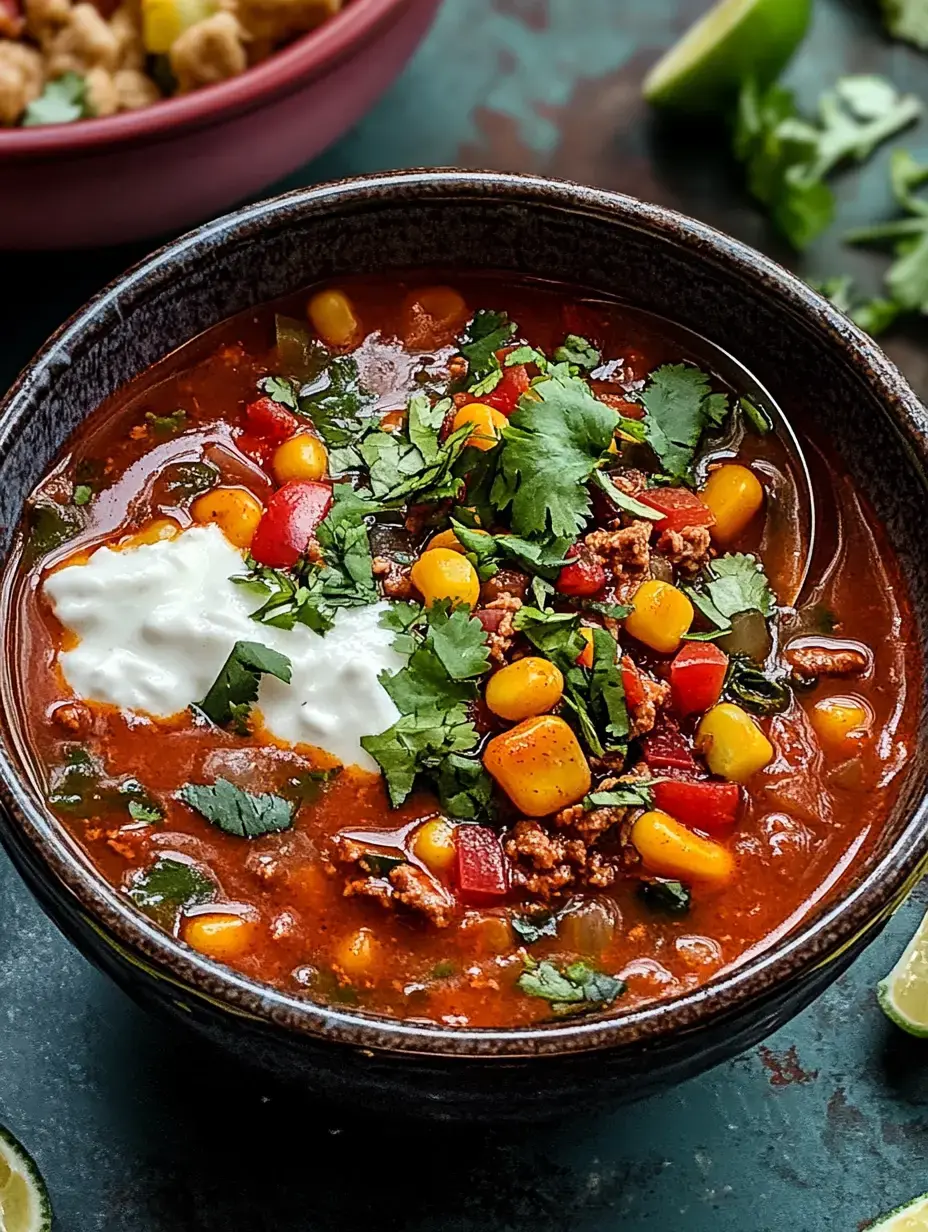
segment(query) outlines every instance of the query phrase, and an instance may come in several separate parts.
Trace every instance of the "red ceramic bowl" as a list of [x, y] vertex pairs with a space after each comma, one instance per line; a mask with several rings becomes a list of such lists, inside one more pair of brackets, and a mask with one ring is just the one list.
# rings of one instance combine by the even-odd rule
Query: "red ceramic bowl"
[[65, 125], [0, 131], [0, 249], [44, 249], [117, 243], [176, 229], [220, 211], [307, 162], [355, 123], [396, 77], [427, 30], [441, 0], [353, 0], [343, 11], [312, 33], [237, 78], [135, 112]]

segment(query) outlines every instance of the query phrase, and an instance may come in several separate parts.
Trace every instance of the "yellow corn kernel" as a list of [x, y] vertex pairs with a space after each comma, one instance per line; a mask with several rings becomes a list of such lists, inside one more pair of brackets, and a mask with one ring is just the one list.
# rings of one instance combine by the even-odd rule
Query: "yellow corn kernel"
[[[125, 550], [176, 538], [181, 528], [176, 522], [168, 518], [160, 518], [154, 520], [140, 530], [123, 538], [114, 546], [114, 550]], [[73, 559], [64, 563], [77, 563]]]
[[290, 480], [320, 480], [326, 475], [328, 460], [327, 450], [322, 442], [316, 437], [307, 433], [298, 433], [278, 446], [271, 459], [271, 468], [277, 482], [282, 485]]
[[852, 696], [833, 696], [818, 701], [812, 709], [810, 721], [824, 751], [839, 757], [851, 757], [859, 753], [862, 744], [870, 736], [872, 713], [863, 700]]
[[426, 550], [411, 567], [411, 579], [415, 587], [422, 595], [426, 606], [430, 606], [437, 601], [448, 600], [454, 605], [474, 606], [479, 598], [480, 585], [478, 576], [473, 566], [460, 552], [444, 548]]
[[482, 916], [472, 915], [462, 923], [462, 934], [470, 944], [469, 948], [478, 955], [508, 953], [512, 948], [514, 939], [511, 927], [507, 919], [499, 915], [489, 914]]
[[421, 311], [438, 322], [453, 322], [460, 319], [466, 319], [468, 314], [466, 303], [458, 291], [445, 285], [435, 285], [416, 289], [408, 298], [410, 303], [417, 305]]
[[[428, 552], [437, 548], [446, 549], [464, 554], [466, 550], [458, 539], [454, 531], [450, 528], [435, 534], [427, 545]], [[488, 532], [474, 528], [471, 533], [487, 536]]]
[[491, 677], [486, 688], [485, 698], [488, 708], [499, 717], [511, 721], [518, 721], [547, 713], [559, 702], [563, 693], [563, 675], [552, 662], [542, 658], [529, 656], [516, 661], [502, 668]]
[[425, 822], [416, 830], [412, 844], [412, 852], [430, 871], [436, 874], [446, 873], [454, 862], [455, 856], [454, 825], [445, 818], [435, 817]]
[[362, 927], [341, 939], [336, 949], [335, 962], [349, 979], [361, 980], [369, 976], [372, 968], [378, 958], [379, 944], [370, 928]]
[[209, 16], [216, 11], [217, 5], [207, 0], [141, 0], [142, 36], [145, 49], [149, 54], [165, 54], [169, 52], [174, 42], [185, 30]]
[[245, 917], [230, 913], [210, 912], [187, 917], [183, 922], [181, 936], [186, 943], [203, 954], [219, 962], [228, 962], [244, 955], [252, 944], [256, 930], [255, 922]]
[[632, 611], [624, 622], [627, 632], [646, 645], [659, 652], [667, 654], [674, 652], [679, 646], [683, 635], [690, 629], [694, 616], [694, 610], [690, 601], [682, 591], [669, 583], [657, 580], [646, 581], [636, 592], [632, 600]]
[[490, 740], [483, 754], [483, 765], [517, 807], [528, 817], [545, 816], [577, 802], [589, 791], [591, 783], [590, 768], [574, 733], [564, 720], [555, 716], [543, 715], [528, 719]]
[[711, 529], [712, 538], [718, 543], [725, 544], [730, 542], [743, 532], [764, 504], [764, 489], [754, 473], [746, 467], [736, 464], [724, 464], [711, 473], [704, 488], [700, 493], [700, 497], [715, 517], [715, 524]]
[[720, 703], [710, 709], [701, 720], [697, 729], [695, 741], [697, 749], [703, 754], [710, 769], [713, 773], [734, 782], [743, 783], [772, 760], [774, 753], [773, 747], [753, 718], [740, 707], [731, 703]]
[[728, 849], [713, 841], [696, 834], [667, 814], [658, 809], [643, 813], [634, 823], [631, 832], [631, 842], [638, 852], [646, 869], [656, 875], [690, 881], [721, 883], [728, 881], [734, 872], [734, 859]]
[[307, 314], [313, 326], [324, 342], [333, 347], [346, 347], [359, 340], [360, 324], [349, 298], [341, 290], [329, 289], [317, 293], [311, 298], [307, 307]]
[[455, 414], [452, 428], [456, 431], [467, 424], [473, 425], [473, 431], [466, 441], [468, 445], [483, 451], [491, 450], [498, 443], [501, 433], [507, 422], [506, 417], [494, 408], [482, 403], [472, 403], [464, 406]]
[[593, 630], [586, 626], [582, 626], [578, 631], [585, 641], [585, 647], [577, 659], [577, 665], [587, 668], [591, 668], [594, 662], [595, 648]]
[[232, 487], [218, 487], [198, 497], [193, 503], [190, 511], [194, 521], [200, 524], [216, 523], [233, 546], [245, 549], [249, 548], [263, 513], [262, 505], [253, 494], [244, 488]]

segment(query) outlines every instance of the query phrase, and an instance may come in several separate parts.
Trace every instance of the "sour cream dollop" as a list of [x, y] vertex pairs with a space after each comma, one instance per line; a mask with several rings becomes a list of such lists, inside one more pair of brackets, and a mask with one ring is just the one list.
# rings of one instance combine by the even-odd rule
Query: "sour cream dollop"
[[404, 660], [391, 648], [392, 634], [378, 624], [386, 603], [337, 611], [333, 628], [323, 636], [302, 625], [284, 631], [249, 619], [256, 606], [255, 597], [229, 579], [244, 572], [242, 556], [213, 525], [191, 528], [175, 538], [120, 551], [100, 547], [85, 564], [64, 567], [47, 577], [43, 588], [59, 621], [79, 639], [77, 645], [58, 656], [66, 682], [78, 697], [165, 719], [182, 711], [192, 702], [203, 698], [238, 640], [255, 641], [287, 655], [293, 667], [291, 684], [262, 676], [257, 704], [268, 730], [281, 741], [320, 747], [343, 762], [374, 770], [378, 767], [360, 745], [361, 736], [386, 730], [400, 715], [378, 680], [380, 672], [400, 669]]

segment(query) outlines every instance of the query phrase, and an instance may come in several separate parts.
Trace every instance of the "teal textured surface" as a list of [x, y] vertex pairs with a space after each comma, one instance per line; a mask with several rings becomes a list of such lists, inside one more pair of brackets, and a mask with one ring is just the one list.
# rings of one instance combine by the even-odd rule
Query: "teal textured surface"
[[[764, 1045], [703, 1077], [636, 1107], [536, 1129], [483, 1130], [397, 1127], [324, 1113], [292, 1093], [218, 1059], [186, 1035], [147, 1019], [59, 938], [0, 854], [0, 1121], [22, 1138], [46, 1174], [62, 1232], [393, 1232], [643, 1232], [683, 1228], [707, 1232], [850, 1232], [928, 1188], [928, 1044], [905, 1037], [882, 1018], [874, 985], [894, 963], [928, 902], [923, 886], [856, 965], [812, 1007]], [[653, 121], [638, 99], [641, 77], [657, 55], [707, 3], [691, 0], [447, 0], [436, 27], [409, 69], [374, 112], [332, 151], [283, 186], [395, 166], [460, 164], [552, 173], [633, 193], [696, 215], [772, 253], [784, 256], [739, 186], [718, 137], [679, 137]], [[97, 288], [144, 252], [136, 247], [88, 253], [0, 257], [6, 293], [0, 306], [0, 380], [5, 386], [47, 334]], [[883, 40], [871, 0], [818, 0], [815, 26], [790, 74], [806, 102], [842, 72], [881, 71], [922, 96], [928, 95], [928, 58]], [[848, 269], [875, 288], [880, 258], [840, 248], [840, 229], [889, 214], [885, 149], [870, 165], [840, 178], [841, 225], [816, 245], [801, 270], [819, 277]], [[922, 391], [928, 392], [924, 327], [918, 324], [888, 347]], [[902, 140], [913, 152], [928, 156], [928, 122]]]

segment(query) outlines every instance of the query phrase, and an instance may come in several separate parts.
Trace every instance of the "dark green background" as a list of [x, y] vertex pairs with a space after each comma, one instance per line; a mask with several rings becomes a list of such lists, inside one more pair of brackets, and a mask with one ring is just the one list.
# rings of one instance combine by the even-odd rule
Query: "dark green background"
[[[760, 1048], [645, 1105], [541, 1129], [442, 1129], [380, 1124], [319, 1109], [298, 1095], [238, 1070], [181, 1033], [147, 1019], [64, 943], [0, 856], [0, 1116], [32, 1149], [48, 1179], [62, 1232], [321, 1232], [409, 1229], [413, 1232], [596, 1232], [692, 1229], [698, 1232], [852, 1232], [882, 1211], [928, 1189], [925, 1145], [928, 1046], [897, 1033], [877, 1009], [873, 990], [915, 927], [927, 896], [917, 894], [858, 963], [812, 1008]], [[455, 164], [545, 172], [627, 191], [694, 214], [782, 258], [783, 254], [743, 194], [719, 136], [680, 138], [655, 126], [638, 99], [645, 68], [707, 3], [696, 0], [447, 0], [435, 28], [406, 73], [372, 114], [329, 153], [289, 181], [286, 186], [393, 166]], [[152, 245], [79, 253], [0, 256], [0, 383], [8, 383], [49, 332], [92, 293]], [[790, 74], [808, 103], [841, 72], [881, 71], [920, 95], [928, 95], [928, 58], [885, 41], [868, 0], [818, 0], [814, 30]], [[842, 223], [810, 253], [803, 271], [819, 277], [850, 269], [876, 290], [882, 261], [840, 247], [839, 230], [889, 213], [885, 150], [864, 169], [841, 177]], [[920, 390], [928, 389], [928, 366], [920, 322], [887, 344]], [[914, 152], [928, 158], [927, 121], [903, 139]]]

